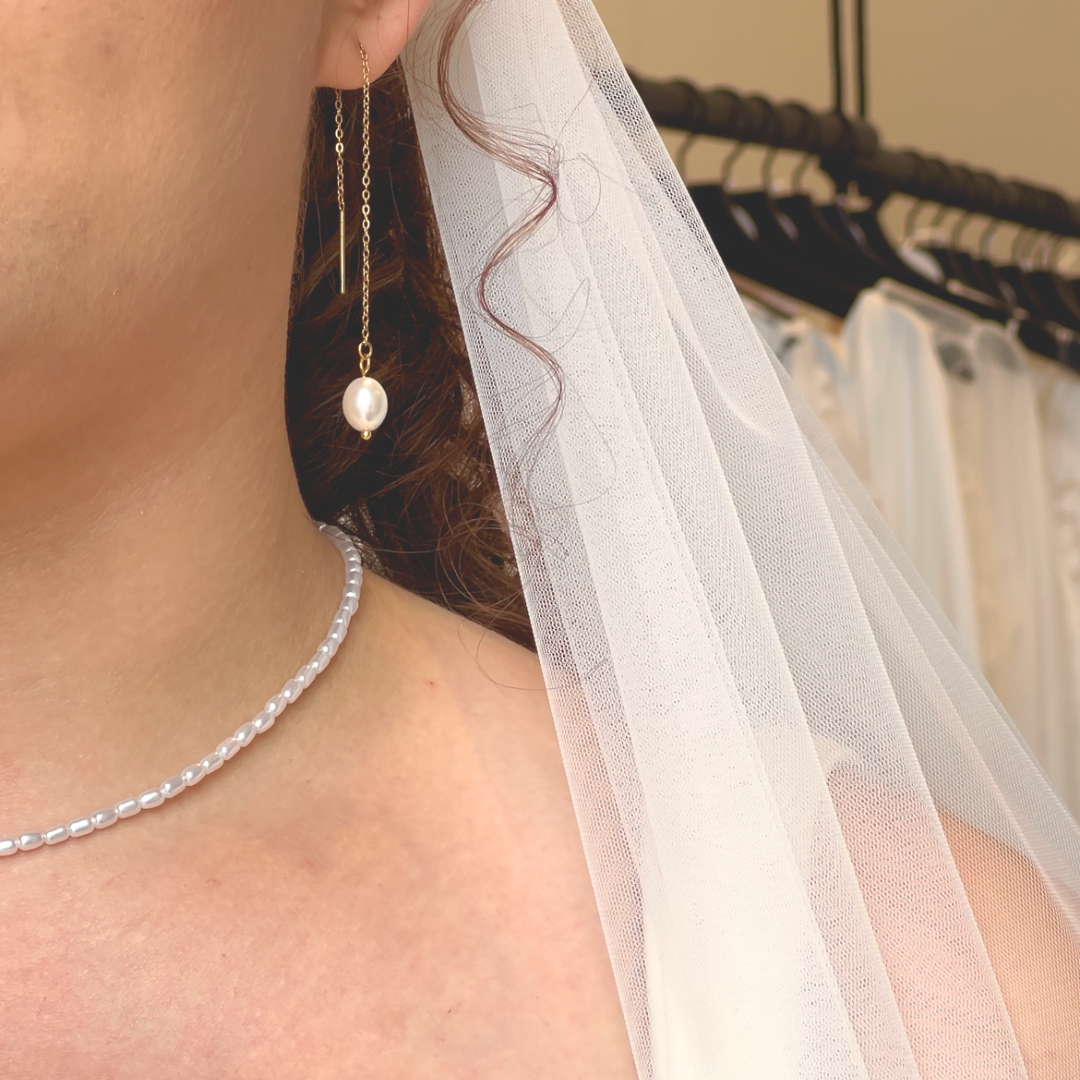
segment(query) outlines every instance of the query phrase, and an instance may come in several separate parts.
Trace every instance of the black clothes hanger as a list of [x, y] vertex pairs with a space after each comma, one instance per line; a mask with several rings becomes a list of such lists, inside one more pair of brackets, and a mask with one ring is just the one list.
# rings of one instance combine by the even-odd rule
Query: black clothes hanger
[[[676, 159], [683, 167], [690, 142], [702, 133], [734, 141], [721, 184], [693, 184], [690, 191], [726, 263], [735, 272], [837, 315], [845, 316], [859, 292], [887, 276], [984, 318], [1017, 323], [1021, 340], [1036, 351], [1071, 364], [1080, 363], [1080, 288], [1061, 279], [1052, 269], [1018, 257], [1010, 268], [998, 266], [989, 257], [985, 243], [975, 256], [960, 248], [959, 235], [966, 217], [957, 222], [952, 241], [935, 244], [943, 281], [933, 281], [893, 247], [880, 223], [879, 211], [890, 194], [901, 192], [929, 202], [1003, 220], [1036, 223], [1045, 231], [1061, 236], [1080, 236], [1080, 203], [1071, 203], [1058, 194], [927, 158], [913, 151], [896, 152], [881, 148], [876, 131], [864, 121], [834, 112], [816, 114], [798, 104], [771, 105], [766, 99], [745, 97], [726, 89], [703, 91], [680, 81], [660, 83], [634, 78], [657, 122], [689, 133]], [[798, 188], [789, 195], [777, 196], [766, 181], [758, 191], [732, 192], [730, 182], [731, 164], [749, 143], [792, 150], [806, 154], [804, 165], [816, 157], [838, 191], [846, 192], [853, 181], [872, 201], [870, 209], [853, 211], [843, 198], [820, 205]]]
[[1075, 305], [1064, 281], [1052, 272], [1037, 270], [1028, 255], [1039, 235], [1032, 230], [1018, 232], [1012, 248], [1013, 264], [998, 267], [998, 274], [1014, 291], [1020, 304], [1039, 320], [1080, 332], [1080, 310], [1075, 310]]
[[830, 277], [823, 268], [810, 268], [790, 249], [791, 238], [783, 220], [775, 215], [769, 206], [730, 193], [731, 173], [735, 162], [745, 148], [745, 144], [737, 144], [725, 160], [719, 183], [689, 185], [688, 189], [719, 252], [729, 269], [841, 317], [850, 309], [859, 290]]
[[1075, 331], [1080, 331], [1080, 302], [1066, 281], [1053, 270], [1054, 259], [1059, 244], [1055, 244], [1052, 236], [1045, 236], [1045, 243], [1048, 247], [1043, 266], [1039, 265], [1040, 260], [1035, 254], [1043, 237], [1037, 237], [1027, 251], [1025, 260], [1020, 265], [1026, 276], [1029, 290], [1037, 297], [1052, 320]]
[[797, 191], [780, 198], [774, 197], [772, 170], [777, 152], [774, 148], [764, 158], [762, 168], [762, 190], [734, 194], [731, 198], [753, 218], [758, 228], [759, 240], [780, 258], [802, 268], [807, 274], [829, 281], [854, 294], [874, 284], [881, 276], [880, 269], [867, 261], [865, 255], [854, 247], [848, 238], [830, 228], [821, 216], [815, 203], [797, 188], [807, 161], [802, 162], [793, 179]]

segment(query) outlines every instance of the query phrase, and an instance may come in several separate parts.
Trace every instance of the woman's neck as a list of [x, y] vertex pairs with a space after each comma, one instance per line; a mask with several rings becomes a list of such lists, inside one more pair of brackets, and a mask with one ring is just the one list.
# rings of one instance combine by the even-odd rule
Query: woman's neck
[[[0, 832], [31, 828], [95, 809], [199, 758], [244, 721], [309, 657], [337, 607], [341, 573], [340, 557], [309, 521], [295, 481], [282, 414], [284, 325], [271, 334], [222, 333], [213, 347], [194, 339], [189, 354], [149, 358], [156, 374], [103, 390], [83, 416], [72, 410], [69, 392], [56, 411], [63, 428], [27, 424], [44, 413], [34, 395], [16, 385], [0, 386], [0, 428], [0, 515]], [[93, 379], [79, 374], [74, 388], [89, 391]]]

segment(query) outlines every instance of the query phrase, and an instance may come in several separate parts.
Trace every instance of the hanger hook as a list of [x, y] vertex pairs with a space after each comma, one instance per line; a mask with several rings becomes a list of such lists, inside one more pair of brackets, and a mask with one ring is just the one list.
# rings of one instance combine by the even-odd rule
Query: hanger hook
[[1033, 231], [1030, 227], [1020, 225], [1014, 238], [1011, 248], [1011, 255], [1014, 264], [1019, 265], [1022, 257], [1020, 251], [1022, 243]]
[[964, 228], [971, 219], [973, 215], [971, 211], [964, 211], [959, 218], [953, 229], [952, 236], [952, 245], [954, 249], [960, 249], [961, 238]]
[[1040, 259], [1047, 234], [1039, 230], [1026, 254], [1029, 262], [1035, 268], [1041, 268], [1041, 263]]
[[978, 253], [981, 259], [989, 259], [990, 252], [989, 248], [990, 242], [993, 236], [1000, 227], [1002, 223], [1000, 219], [994, 218], [988, 218], [988, 224], [981, 234], [978, 244]]
[[779, 153], [779, 149], [774, 147], [769, 149], [763, 160], [761, 169], [762, 183], [763, 190], [770, 195], [773, 191], [773, 168], [776, 158]]
[[747, 144], [743, 142], [738, 142], [724, 159], [721, 172], [721, 188], [725, 191], [727, 191], [734, 165], [746, 148]]
[[699, 137], [698, 132], [688, 132], [679, 147], [675, 156], [675, 163], [679, 174], [685, 183], [687, 177], [686, 161], [689, 150]]
[[1057, 252], [1060, 245], [1060, 238], [1056, 237], [1054, 233], [1047, 231], [1044, 235], [1041, 266], [1043, 270], [1053, 271], [1053, 263], [1056, 259]]
[[902, 245], [906, 243], [914, 234], [917, 217], [923, 206], [926, 205], [926, 200], [919, 198], [914, 200], [905, 218], [904, 229], [904, 234], [901, 241]]
[[1048, 253], [1047, 269], [1054, 273], [1057, 273], [1056, 266], [1060, 251], [1062, 247], [1066, 242], [1067, 238], [1063, 236], [1058, 236], [1054, 238]]
[[802, 183], [804, 175], [811, 162], [816, 158], [812, 152], [808, 152], [803, 155], [802, 159], [794, 171], [791, 178], [792, 190], [794, 194], [803, 194]]
[[1033, 265], [1033, 253], [1041, 237], [1041, 232], [1037, 229], [1031, 229], [1031, 238], [1029, 242], [1025, 244], [1022, 253], [1022, 257], [1028, 265]]

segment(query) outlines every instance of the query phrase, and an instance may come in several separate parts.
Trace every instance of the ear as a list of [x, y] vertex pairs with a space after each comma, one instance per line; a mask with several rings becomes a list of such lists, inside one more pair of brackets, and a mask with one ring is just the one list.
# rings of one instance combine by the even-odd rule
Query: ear
[[356, 89], [363, 85], [363, 66], [360, 45], [367, 54], [372, 82], [387, 70], [400, 53], [430, 5], [431, 0], [323, 0], [323, 16], [315, 68], [315, 85], [344, 89]]

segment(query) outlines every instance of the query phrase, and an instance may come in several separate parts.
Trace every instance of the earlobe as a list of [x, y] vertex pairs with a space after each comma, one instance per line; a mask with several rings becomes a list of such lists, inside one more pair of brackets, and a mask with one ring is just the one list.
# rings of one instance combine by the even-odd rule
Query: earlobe
[[373, 81], [383, 74], [398, 56], [430, 6], [431, 0], [324, 0], [323, 19], [315, 65], [314, 85], [354, 90], [363, 84], [363, 51], [366, 51], [370, 67], [370, 76]]

